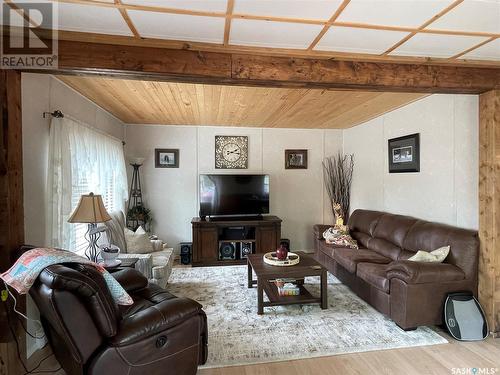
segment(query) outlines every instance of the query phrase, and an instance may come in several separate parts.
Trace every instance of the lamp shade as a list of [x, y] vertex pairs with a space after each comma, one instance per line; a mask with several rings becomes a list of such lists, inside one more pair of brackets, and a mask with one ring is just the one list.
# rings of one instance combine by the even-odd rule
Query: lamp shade
[[78, 204], [76, 208], [68, 220], [69, 223], [99, 223], [111, 220], [111, 218], [105, 208], [101, 195], [96, 195], [92, 193], [86, 195], [82, 195]]

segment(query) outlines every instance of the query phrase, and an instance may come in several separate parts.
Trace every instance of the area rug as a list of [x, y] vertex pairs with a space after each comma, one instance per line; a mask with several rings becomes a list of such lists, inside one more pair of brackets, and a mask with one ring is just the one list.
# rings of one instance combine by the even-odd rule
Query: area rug
[[[256, 288], [247, 288], [247, 266], [228, 266], [220, 267], [174, 268], [167, 289], [176, 295], [192, 298], [202, 304], [208, 318], [209, 346], [208, 362], [204, 367], [220, 367], [289, 360], [358, 352], [440, 344], [448, 341], [428, 327], [421, 327], [414, 331], [406, 332], [359, 298], [330, 274], [328, 280], [328, 310], [323, 310], [317, 305], [301, 305], [270, 307], [264, 309], [265, 315], [257, 316], [257, 303]], [[306, 278], [306, 288], [312, 293], [319, 293], [319, 278]]]

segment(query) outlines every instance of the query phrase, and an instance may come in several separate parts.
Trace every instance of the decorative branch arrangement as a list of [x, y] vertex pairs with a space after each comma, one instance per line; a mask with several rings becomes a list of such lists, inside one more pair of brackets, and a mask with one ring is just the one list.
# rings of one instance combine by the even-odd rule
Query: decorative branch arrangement
[[325, 185], [332, 204], [332, 211], [337, 224], [340, 224], [338, 218], [342, 218], [344, 222], [347, 222], [349, 214], [350, 202], [350, 194], [352, 179], [354, 164], [354, 154], [344, 155], [340, 152], [338, 154], [327, 158], [323, 162], [323, 168]]

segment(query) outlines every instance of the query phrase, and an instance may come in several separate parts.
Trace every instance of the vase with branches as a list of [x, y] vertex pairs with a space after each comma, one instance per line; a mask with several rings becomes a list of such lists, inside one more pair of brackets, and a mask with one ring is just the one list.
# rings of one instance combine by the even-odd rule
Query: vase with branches
[[341, 225], [348, 220], [350, 205], [350, 195], [354, 164], [354, 154], [344, 155], [340, 152], [335, 155], [327, 158], [323, 162], [324, 179], [327, 192], [331, 202], [332, 212], [335, 219], [335, 224]]

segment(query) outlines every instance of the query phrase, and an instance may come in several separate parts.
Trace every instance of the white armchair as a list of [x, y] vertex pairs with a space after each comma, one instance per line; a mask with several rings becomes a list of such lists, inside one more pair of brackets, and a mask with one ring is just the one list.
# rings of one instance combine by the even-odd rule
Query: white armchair
[[112, 220], [105, 223], [109, 238], [110, 243], [120, 248], [120, 254], [119, 258], [135, 258], [139, 259], [135, 266], [135, 268], [145, 275], [149, 281], [155, 283], [161, 287], [165, 287], [167, 283], [172, 269], [174, 257], [173, 248], [168, 248], [166, 244], [159, 240], [151, 240], [151, 251], [139, 254], [128, 253], [127, 249], [127, 245], [125, 237], [125, 214], [121, 211], [115, 211], [110, 213]]

